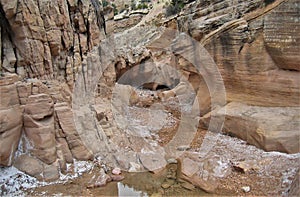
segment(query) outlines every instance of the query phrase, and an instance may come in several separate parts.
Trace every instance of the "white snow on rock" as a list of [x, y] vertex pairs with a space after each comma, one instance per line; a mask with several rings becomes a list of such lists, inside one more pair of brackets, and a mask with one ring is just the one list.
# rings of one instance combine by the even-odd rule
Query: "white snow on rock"
[[27, 190], [40, 186], [50, 185], [53, 184], [64, 183], [68, 181], [76, 178], [80, 176], [84, 173], [89, 171], [93, 169], [94, 165], [93, 162], [87, 161], [78, 161], [74, 160], [74, 164], [68, 164], [68, 172], [71, 172], [64, 175], [65, 174], [60, 174], [60, 179], [56, 181], [52, 182], [47, 182], [39, 181], [35, 178], [28, 175], [14, 167], [0, 167], [0, 187], [1, 189], [0, 196], [24, 196], [27, 194], [23, 191]]

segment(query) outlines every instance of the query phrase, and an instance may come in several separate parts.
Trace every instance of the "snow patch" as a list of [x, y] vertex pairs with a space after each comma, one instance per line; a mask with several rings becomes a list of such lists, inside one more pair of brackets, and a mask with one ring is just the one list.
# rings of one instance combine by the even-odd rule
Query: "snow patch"
[[3, 196], [9, 195], [18, 196], [24, 196], [27, 194], [23, 191], [30, 189], [41, 186], [56, 184], [64, 183], [68, 181], [76, 178], [80, 176], [84, 173], [92, 170], [94, 166], [93, 162], [87, 161], [80, 161], [74, 160], [74, 164], [67, 164], [67, 168], [68, 167], [67, 171], [71, 173], [64, 174], [60, 174], [60, 179], [56, 181], [52, 182], [47, 182], [39, 181], [35, 178], [28, 175], [18, 170], [17, 168], [13, 167], [0, 167], [0, 183], [1, 191], [0, 195]]

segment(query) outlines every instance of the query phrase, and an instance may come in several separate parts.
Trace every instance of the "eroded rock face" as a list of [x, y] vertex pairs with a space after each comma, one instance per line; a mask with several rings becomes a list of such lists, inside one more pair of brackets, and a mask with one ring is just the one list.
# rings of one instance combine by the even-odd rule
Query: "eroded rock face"
[[0, 101], [0, 145], [1, 149], [0, 150], [0, 165], [4, 166], [8, 166], [12, 165], [14, 159], [14, 155], [19, 143], [23, 121], [22, 118], [22, 108], [21, 110], [17, 89], [15, 82], [19, 80], [18, 79], [17, 75], [6, 75], [0, 77], [0, 93], [1, 97]]
[[1, 0], [1, 6], [5, 14], [9, 27], [13, 33], [5, 37], [2, 45], [5, 49], [2, 54], [4, 60], [2, 63], [1, 68], [10, 72], [16, 72], [23, 77], [28, 77], [32, 78], [37, 77], [41, 79], [60, 79], [68, 81], [71, 86], [77, 72], [81, 68], [82, 56], [87, 53], [89, 49], [99, 43], [100, 39], [104, 37], [104, 33], [97, 24], [97, 18], [95, 12], [95, 8], [92, 6], [90, 1], [57, 0], [53, 1], [31, 1], [16, 0], [12, 1], [6, 0]]
[[54, 110], [53, 102], [50, 96], [46, 94], [39, 94], [37, 95], [33, 95], [28, 97], [28, 101], [25, 106], [24, 117], [24, 128], [26, 137], [32, 147], [31, 151], [30, 149], [31, 154], [47, 164], [53, 163], [56, 159], [55, 133], [54, 126], [54, 118], [53, 114]]
[[300, 71], [299, 57], [298, 53], [300, 49], [299, 43], [300, 36], [298, 32], [300, 28], [299, 20], [299, 16], [300, 8], [298, 0], [291, 0], [284, 3], [277, 8], [273, 10], [268, 14], [264, 18], [264, 40], [266, 48], [272, 59], [276, 64], [280, 68], [285, 70], [296, 71]]
[[[57, 117], [59, 121], [58, 122], [62, 132], [62, 135], [66, 137], [65, 138], [68, 144], [73, 157], [79, 160], [88, 160], [93, 159], [93, 155], [85, 146], [82, 142], [76, 130], [76, 128], [74, 122], [72, 110], [68, 106], [62, 105], [61, 106], [57, 105], [55, 108], [55, 112]], [[62, 148], [65, 156], [66, 154], [66, 159], [68, 159], [69, 158], [67, 149]], [[61, 139], [61, 144], [63, 145], [64, 144], [64, 140]]]
[[[92, 158], [93, 156], [80, 141], [73, 123], [71, 108], [67, 107], [69, 117], [65, 117], [58, 104], [54, 113], [54, 104], [60, 103], [69, 106], [72, 100], [71, 92], [76, 73], [82, 69], [82, 62], [89, 50], [100, 42], [104, 37], [103, 24], [98, 24], [100, 7], [95, 6], [91, 1], [78, 1], [68, 0], [46, 1], [0, 0], [1, 16], [0, 69], [1, 74], [6, 72], [17, 73], [21, 79], [16, 76], [1, 76], [0, 85], [1, 102], [0, 109], [0, 137], [1, 154], [0, 165], [9, 166], [13, 164], [16, 150], [19, 147], [15, 165], [21, 170], [27, 172], [31, 175], [46, 181], [56, 180], [59, 176], [58, 165], [62, 171], [66, 171], [66, 163], [72, 163], [74, 158], [83, 160]], [[37, 173], [30, 171], [31, 164], [38, 164], [42, 166]], [[21, 140], [19, 145], [20, 136]]]
[[[215, 32], [211, 33], [211, 37], [200, 40], [205, 46], [214, 59], [222, 75], [226, 88], [227, 100], [242, 102], [253, 105], [268, 106], [300, 106], [299, 100], [300, 94], [299, 89], [300, 80], [299, 82], [298, 72], [293, 72], [299, 69], [299, 62], [297, 53], [299, 44], [296, 44], [299, 36], [297, 33], [293, 33], [293, 29], [297, 30], [299, 26], [297, 20], [299, 11], [299, 7], [295, 6], [296, 1], [282, 2], [278, 1], [268, 6], [273, 6], [272, 11], [266, 13], [269, 7], [262, 8], [253, 13], [246, 13], [232, 26], [224, 22], [219, 18], [212, 18], [221, 25]], [[261, 4], [261, 1], [256, 1], [252, 5]], [[250, 2], [242, 2], [243, 6]], [[252, 20], [253, 17], [257, 17], [256, 19]], [[284, 19], [284, 25], [281, 24]], [[284, 33], [288, 31], [292, 33]], [[282, 18], [284, 12], [286, 12]]]

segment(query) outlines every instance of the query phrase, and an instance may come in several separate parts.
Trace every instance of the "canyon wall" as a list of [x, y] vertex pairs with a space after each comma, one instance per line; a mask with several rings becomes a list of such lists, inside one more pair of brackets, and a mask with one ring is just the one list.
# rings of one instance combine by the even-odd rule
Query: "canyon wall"
[[[299, 152], [299, 126], [300, 84], [299, 74], [300, 68], [298, 52], [300, 48], [299, 29], [299, 0], [277, 1], [198, 0], [186, 5], [181, 13], [160, 23], [160, 25], [185, 32], [205, 47], [215, 62], [225, 84], [227, 105], [212, 113], [210, 91], [202, 76], [195, 72], [193, 65], [181, 56], [156, 52], [149, 42], [151, 39], [168, 44], [169, 40], [153, 38], [150, 30], [140, 32], [150, 35], [142, 37], [134, 30], [123, 33], [130, 39], [124, 40], [120, 32], [118, 45], [131, 41], [142, 47], [133, 49], [122, 48], [122, 55], [116, 56], [100, 83], [99, 91], [111, 91], [115, 78], [118, 79], [122, 73], [134, 66], [152, 59], [158, 61], [168, 59], [164, 64], [173, 65], [184, 73], [194, 88], [200, 102], [202, 126], [207, 128], [210, 118], [226, 116], [223, 132], [243, 139], [249, 143], [268, 151], [280, 151], [290, 153]], [[5, 166], [13, 165], [31, 175], [43, 180], [55, 180], [58, 176], [58, 170], [66, 171], [66, 164], [74, 159], [83, 160], [93, 159], [93, 154], [83, 144], [77, 131], [73, 117], [72, 100], [73, 86], [79, 72], [89, 76], [102, 69], [88, 70], [88, 63], [85, 61], [91, 50], [105, 39], [105, 33], [99, 15], [101, 7], [93, 1], [83, 0], [0, 0], [1, 28], [1, 62], [0, 93], [1, 97], [0, 114], [0, 165]], [[101, 50], [98, 50], [94, 59], [101, 61]], [[147, 40], [147, 46], [142, 46], [144, 41]], [[31, 171], [31, 165], [35, 166], [35, 170]]]
[[86, 0], [81, 1], [73, 0], [37, 1], [29, 0], [30, 1], [16, 0], [12, 1], [4, 0], [1, 3], [1, 13], [4, 14], [2, 24], [6, 30], [2, 34], [2, 57], [1, 72], [11, 72], [16, 73], [23, 78], [53, 79], [65, 81], [72, 87], [76, 72], [81, 69], [82, 60], [89, 50], [100, 42], [104, 37], [104, 32], [99, 23], [97, 16], [97, 9], [90, 1]]
[[72, 163], [73, 159], [82, 160], [93, 159], [93, 155], [83, 144], [76, 130], [73, 118], [71, 103], [72, 99], [72, 88], [78, 72], [83, 71], [82, 62], [89, 51], [105, 37], [101, 15], [101, 6], [98, 1], [78, 0], [60, 0], [54, 1], [16, 0], [10, 1], [0, 0], [1, 26], [1, 61], [0, 70], [1, 78], [0, 93], [1, 97], [0, 136], [0, 166], [13, 166], [41, 180], [49, 181], [59, 178], [59, 171], [66, 172], [67, 168], [66, 163]]
[[[206, 48], [214, 60], [222, 76], [226, 91], [226, 99], [229, 105], [217, 112], [205, 115], [202, 119], [207, 128], [211, 117], [225, 117], [223, 132], [244, 139], [249, 143], [269, 151], [274, 150], [291, 153], [299, 152], [300, 127], [299, 122], [300, 90], [299, 65], [299, 20], [300, 4], [299, 0], [280, 1], [264, 1], [260, 0], [250, 1], [224, 1], [215, 0], [211, 1], [197, 1], [187, 6], [184, 11], [174, 18], [164, 22], [167, 26], [176, 28], [189, 34]], [[208, 87], [204, 84], [198, 92], [200, 103], [207, 91]], [[201, 109], [207, 109], [208, 101], [204, 106], [200, 106]], [[185, 70], [189, 62], [181, 65]]]

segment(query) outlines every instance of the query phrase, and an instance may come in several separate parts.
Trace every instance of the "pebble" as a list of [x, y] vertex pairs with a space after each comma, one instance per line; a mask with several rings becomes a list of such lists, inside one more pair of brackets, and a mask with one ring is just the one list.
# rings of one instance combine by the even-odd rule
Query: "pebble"
[[246, 193], [250, 192], [250, 187], [249, 186], [245, 186], [241, 188], [243, 189], [242, 190]]
[[121, 169], [119, 168], [114, 168], [112, 171], [113, 176], [114, 175], [117, 175], [121, 174]]

